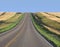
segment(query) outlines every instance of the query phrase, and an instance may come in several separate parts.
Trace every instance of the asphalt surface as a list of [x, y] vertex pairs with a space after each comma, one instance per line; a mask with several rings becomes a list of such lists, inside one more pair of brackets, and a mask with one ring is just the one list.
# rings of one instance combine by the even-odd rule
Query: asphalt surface
[[39, 34], [34, 27], [30, 16], [32, 15], [28, 13], [25, 13], [23, 20], [21, 20], [19, 24], [17, 26], [10, 30], [4, 33], [0, 34], [0, 47], [54, 47], [52, 45]]

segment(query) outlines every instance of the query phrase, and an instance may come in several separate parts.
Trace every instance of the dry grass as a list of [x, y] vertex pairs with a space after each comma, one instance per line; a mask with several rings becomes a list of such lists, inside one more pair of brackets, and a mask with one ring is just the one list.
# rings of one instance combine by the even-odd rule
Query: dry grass
[[47, 12], [49, 13], [60, 17], [60, 12]]
[[8, 23], [4, 23], [0, 25], [0, 29], [7, 27], [9, 25], [17, 20], [21, 15], [21, 14], [14, 16], [11, 18], [5, 21], [6, 22]]
[[60, 18], [54, 17], [56, 16], [49, 15], [45, 13], [41, 12], [41, 14], [42, 14], [46, 17], [52, 20], [56, 21], [60, 23]]
[[0, 16], [0, 20], [6, 20], [10, 18], [16, 14], [15, 12], [6, 12], [4, 15]]
[[45, 25], [42, 25], [50, 31], [56, 34], [60, 35], [60, 31], [54, 29]]
[[[46, 18], [47, 16], [48, 15], [44, 16], [43, 14], [39, 13], [37, 13], [38, 17], [40, 17], [42, 22], [46, 25], [43, 26], [52, 32], [56, 33], [56, 34], [60, 35], [60, 24], [59, 23], [52, 20], [48, 18]], [[51, 17], [49, 14], [48, 17]], [[53, 16], [52, 15], [52, 17], [53, 17]]]
[[6, 20], [1, 23], [0, 24], [0, 33], [2, 33], [6, 31], [11, 29], [16, 26], [23, 17], [22, 14], [18, 14], [16, 13], [15, 15], [10, 18]]

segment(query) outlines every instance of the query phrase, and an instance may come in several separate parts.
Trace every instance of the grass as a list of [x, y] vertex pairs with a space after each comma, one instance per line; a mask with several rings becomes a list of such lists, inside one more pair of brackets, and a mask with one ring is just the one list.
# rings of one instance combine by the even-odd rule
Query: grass
[[49, 15], [56, 16], [54, 17], [60, 18], [60, 12], [51, 12], [53, 13], [49, 12], [51, 13], [43, 12]]
[[0, 16], [0, 22], [2, 20], [6, 20], [14, 16], [15, 16], [16, 12], [4, 12], [6, 13]]
[[6, 32], [7, 31], [11, 29], [16, 26], [23, 17], [23, 14], [16, 14], [16, 15], [5, 21], [4, 23], [0, 24], [0, 33]]
[[[47, 39], [50, 43], [54, 45], [54, 47], [60, 47], [60, 35], [59, 37], [57, 36], [56, 38], [55, 34], [54, 34], [48, 30], [43, 27], [42, 29], [42, 26], [39, 25], [34, 18], [33, 16], [32, 19], [32, 20], [35, 27], [41, 35]], [[59, 39], [58, 40], [58, 38], [59, 38]]]
[[46, 25], [55, 29], [60, 30], [60, 23], [57, 22], [49, 19], [45, 17], [40, 13], [41, 14], [37, 14], [37, 15], [42, 22]]

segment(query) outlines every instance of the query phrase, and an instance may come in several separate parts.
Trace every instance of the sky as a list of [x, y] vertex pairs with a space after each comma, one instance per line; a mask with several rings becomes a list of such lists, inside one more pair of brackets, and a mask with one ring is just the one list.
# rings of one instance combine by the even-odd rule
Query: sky
[[0, 12], [59, 12], [60, 10], [60, 0], [0, 0]]

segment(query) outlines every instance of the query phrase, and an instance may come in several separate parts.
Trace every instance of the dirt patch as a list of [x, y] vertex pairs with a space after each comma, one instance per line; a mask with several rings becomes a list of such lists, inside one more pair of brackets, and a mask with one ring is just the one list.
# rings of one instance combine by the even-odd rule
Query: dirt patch
[[0, 15], [3, 13], [5, 12], [0, 12]]

